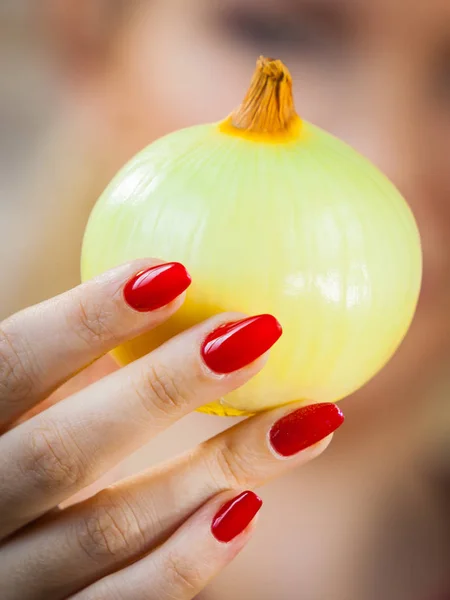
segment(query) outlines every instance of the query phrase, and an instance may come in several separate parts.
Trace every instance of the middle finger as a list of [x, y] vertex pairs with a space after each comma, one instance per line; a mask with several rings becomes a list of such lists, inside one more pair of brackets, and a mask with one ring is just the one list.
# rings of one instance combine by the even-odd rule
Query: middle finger
[[[98, 478], [126, 456], [148, 441], [151, 437], [194, 409], [224, 395], [244, 383], [262, 367], [264, 360], [258, 360], [275, 342], [281, 334], [281, 328], [274, 317], [266, 315], [236, 320], [236, 314], [228, 314], [215, 317], [175, 337], [148, 355], [68, 398], [5, 434], [0, 440], [0, 470], [3, 494], [0, 500], [0, 536], [5, 536], [52, 508]], [[214, 359], [214, 372], [206, 365], [203, 349], [210, 333], [215, 340], [208, 360]], [[220, 326], [231, 321], [235, 323], [225, 330]], [[227, 358], [227, 364], [221, 367], [218, 358]]]

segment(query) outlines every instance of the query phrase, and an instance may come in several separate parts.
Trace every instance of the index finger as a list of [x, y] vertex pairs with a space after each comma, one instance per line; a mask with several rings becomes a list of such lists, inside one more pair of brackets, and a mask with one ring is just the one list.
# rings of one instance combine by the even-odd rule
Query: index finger
[[[183, 294], [192, 280], [182, 264], [146, 259], [131, 262], [107, 272], [59, 296], [18, 313], [0, 323], [0, 428], [16, 419], [46, 397], [72, 375], [118, 345], [147, 331], [165, 320], [180, 307], [184, 298]], [[124, 300], [124, 288], [132, 299], [132, 305]]]

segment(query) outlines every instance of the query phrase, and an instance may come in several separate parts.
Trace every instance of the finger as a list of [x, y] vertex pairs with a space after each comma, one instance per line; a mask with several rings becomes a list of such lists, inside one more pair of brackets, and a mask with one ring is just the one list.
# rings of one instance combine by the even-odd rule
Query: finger
[[[216, 317], [173, 338], [148, 355], [103, 379], [8, 432], [0, 438], [0, 470], [4, 492], [0, 500], [0, 536], [12, 532], [96, 480], [105, 472], [156, 434], [192, 410], [223, 396], [244, 383], [261, 369], [265, 359], [253, 360], [265, 353], [280, 335], [281, 329], [275, 318], [267, 314], [236, 321], [236, 316], [229, 314]], [[224, 321], [235, 320], [225, 331], [223, 349], [228, 357], [230, 347], [236, 346], [236, 352], [232, 353], [233, 367], [239, 366], [236, 361], [240, 355], [249, 365], [230, 373], [219, 375], [207, 367], [204, 347], [212, 335], [222, 335]], [[216, 360], [221, 351], [218, 342], [214, 349]]]
[[[162, 264], [156, 261], [140, 260], [114, 269], [57, 297], [12, 316], [0, 324], [0, 426], [8, 424], [47, 396], [70, 376], [119, 344], [140, 334], [166, 320], [181, 304], [184, 297], [183, 293], [190, 283], [190, 278], [185, 269], [177, 263]], [[125, 291], [130, 301], [125, 301]]]
[[249, 540], [254, 527], [253, 520], [261, 507], [263, 501], [251, 491], [246, 491], [236, 496], [228, 492], [220, 494], [201, 508], [180, 527], [164, 544], [144, 558], [130, 566], [103, 579], [73, 597], [72, 600], [191, 600], [236, 556]]
[[[0, 551], [0, 580], [8, 581], [11, 587], [21, 593], [21, 600], [40, 598], [61, 599], [143, 555], [166, 539], [194, 512], [210, 498], [225, 490], [254, 488], [290, 469], [303, 465], [318, 456], [328, 446], [332, 434], [343, 422], [342, 412], [333, 404], [321, 404], [310, 407], [292, 405], [261, 414], [237, 425], [204, 443], [194, 450], [162, 466], [117, 484], [101, 492], [92, 498], [52, 516], [45, 524], [34, 528], [24, 536], [15, 538]], [[33, 597], [16, 566], [20, 563], [33, 583]]]
[[66, 398], [86, 388], [100, 379], [118, 370], [120, 367], [110, 354], [106, 354], [83, 369], [60, 386], [49, 396], [38, 404], [34, 406], [17, 420], [9, 426], [12, 428], [23, 422], [24, 422], [37, 415]]

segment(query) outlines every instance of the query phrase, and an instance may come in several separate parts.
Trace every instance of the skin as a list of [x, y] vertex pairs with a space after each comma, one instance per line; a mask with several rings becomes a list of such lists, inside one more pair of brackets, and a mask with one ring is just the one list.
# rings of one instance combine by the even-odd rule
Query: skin
[[242, 317], [235, 313], [219, 315], [183, 333], [132, 365], [111, 374], [30, 416], [28, 409], [38, 406], [60, 383], [120, 343], [161, 324], [181, 306], [185, 293], [161, 309], [144, 313], [133, 310], [124, 300], [123, 287], [135, 273], [159, 263], [142, 259], [113, 270], [77, 288], [3, 321], [0, 333], [0, 471], [1, 475], [0, 526], [0, 575], [4, 600], [75, 597], [79, 600], [107, 597], [158, 600], [165, 597], [190, 600], [236, 555], [250, 537], [251, 526], [225, 545], [211, 535], [210, 525], [219, 508], [245, 487], [256, 485], [320, 454], [330, 441], [330, 435], [296, 455], [294, 460], [283, 460], [266, 441], [271, 425], [293, 409], [287, 406], [243, 422], [164, 465], [106, 489], [89, 498], [61, 508], [61, 504], [115, 466], [118, 462], [193, 410], [245, 383], [265, 365], [264, 357], [231, 374], [219, 375], [209, 370], [201, 357], [200, 347], [207, 334], [223, 324]]
[[[414, 324], [399, 352], [379, 376], [353, 397], [341, 402], [348, 420], [325, 455], [308, 467], [264, 487], [265, 518], [259, 520], [255, 542], [199, 597], [214, 600], [236, 597], [281, 598], [391, 600], [440, 600], [449, 594], [448, 568], [450, 553], [448, 509], [450, 464], [448, 388], [450, 273], [450, 215], [449, 192], [450, 102], [449, 75], [450, 5], [444, 0], [370, 0], [329, 2], [226, 0], [216, 4], [205, 0], [152, 0], [120, 14], [98, 1], [100, 19], [87, 10], [87, 0], [76, 3], [65, 0], [70, 20], [48, 0], [45, 20], [58, 60], [61, 85], [60, 115], [49, 139], [46, 156], [37, 163], [39, 214], [22, 225], [33, 240], [29, 257], [22, 251], [19, 265], [34, 265], [25, 278], [14, 272], [15, 294], [8, 293], [3, 304], [9, 312], [73, 286], [78, 278], [79, 242], [89, 210], [111, 175], [136, 151], [163, 133], [188, 125], [223, 118], [241, 100], [259, 53], [281, 57], [292, 71], [299, 114], [342, 138], [375, 162], [398, 186], [414, 210], [422, 235], [424, 254], [424, 286]], [[173, 427], [123, 465], [116, 477], [136, 471], [184, 449], [229, 426], [227, 422], [192, 414], [182, 425]], [[279, 17], [278, 28], [269, 27]]]

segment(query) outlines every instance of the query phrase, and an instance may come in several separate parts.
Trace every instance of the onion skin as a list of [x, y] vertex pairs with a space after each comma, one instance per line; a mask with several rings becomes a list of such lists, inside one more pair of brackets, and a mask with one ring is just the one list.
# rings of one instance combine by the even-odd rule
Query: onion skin
[[270, 312], [281, 322], [284, 334], [274, 347], [265, 368], [252, 380], [223, 399], [200, 410], [223, 415], [247, 415], [293, 401], [334, 402], [357, 390], [375, 375], [391, 357], [406, 334], [414, 314], [421, 286], [422, 258], [418, 228], [406, 202], [386, 177], [349, 146], [317, 127], [297, 118], [289, 131], [271, 136], [269, 132], [233, 131], [233, 116], [223, 122], [192, 127], [163, 137], [144, 149], [119, 172], [95, 205], [85, 231], [81, 267], [83, 281], [128, 260], [145, 257], [159, 257], [185, 264], [193, 280], [183, 307], [169, 321], [153, 331], [116, 349], [112, 354], [122, 366], [152, 350], [172, 336], [216, 313], [233, 310], [250, 315]]

